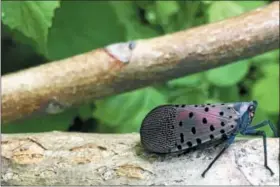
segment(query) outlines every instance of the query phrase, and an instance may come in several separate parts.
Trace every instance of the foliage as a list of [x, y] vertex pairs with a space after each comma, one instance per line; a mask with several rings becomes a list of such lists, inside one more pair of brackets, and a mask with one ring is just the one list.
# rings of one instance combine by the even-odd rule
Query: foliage
[[[134, 1], [121, 1], [117, 2], [109, 1], [104, 2], [84, 1], [24, 1], [20, 2], [4, 1], [2, 5], [2, 20], [5, 37], [10, 37], [17, 46], [11, 49], [7, 46], [3, 61], [2, 72], [6, 73], [49, 61], [60, 59], [95, 49], [111, 43], [143, 38], [149, 38], [204, 24], [221, 20], [230, 17], [235, 16], [267, 4], [269, 1]], [[144, 116], [153, 108], [159, 105], [168, 103], [189, 104], [212, 102], [231, 102], [246, 101], [255, 99], [259, 101], [259, 106], [254, 123], [270, 118], [275, 124], [279, 113], [279, 60], [279, 49], [250, 59], [245, 59], [226, 66], [172, 80], [162, 84], [144, 88], [94, 101], [91, 101], [93, 105], [84, 105], [77, 109], [71, 109], [62, 114], [53, 116], [39, 117], [21, 122], [16, 122], [2, 126], [2, 132], [33, 132], [53, 130], [66, 130], [75, 116], [80, 115], [84, 119], [92, 117], [98, 119], [97, 132], [110, 132], [121, 133], [138, 131]], [[267, 135], [273, 135], [266, 126]], [[41, 56], [43, 60], [39, 60], [33, 56]], [[14, 58], [15, 53], [23, 58]], [[32, 60], [36, 62], [28, 65]]]
[[36, 1], [12, 2], [7, 2], [2, 2], [3, 7], [2, 18], [3, 23], [7, 25], [12, 29], [15, 29], [19, 31], [23, 34], [31, 39], [36, 42], [36, 46], [40, 52], [46, 52], [46, 47], [48, 38], [48, 30], [52, 24], [52, 19], [54, 15], [54, 10], [59, 7], [60, 2], [56, 1], [50, 3], [43, 1], [38, 2]]

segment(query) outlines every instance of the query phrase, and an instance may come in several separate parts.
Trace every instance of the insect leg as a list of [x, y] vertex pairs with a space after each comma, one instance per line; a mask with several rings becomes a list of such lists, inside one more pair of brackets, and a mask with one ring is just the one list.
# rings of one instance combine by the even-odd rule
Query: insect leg
[[235, 138], [235, 135], [231, 135], [227, 141], [226, 145], [224, 147], [220, 152], [212, 161], [204, 171], [201, 175], [203, 177], [205, 177], [206, 172], [209, 170], [216, 161], [222, 154], [233, 142]]
[[249, 130], [249, 131], [255, 129], [268, 125], [269, 125], [274, 134], [275, 137], [278, 137], [277, 132], [277, 131], [274, 126], [271, 122], [270, 120], [265, 120], [253, 126], [247, 127], [246, 131]]
[[257, 136], [262, 135], [263, 139], [264, 155], [264, 164], [265, 168], [266, 168], [270, 171], [271, 175], [274, 175], [274, 173], [268, 165], [267, 162], [267, 149], [266, 134], [264, 131], [257, 131], [253, 129], [248, 130], [247, 128], [242, 134], [247, 135]]

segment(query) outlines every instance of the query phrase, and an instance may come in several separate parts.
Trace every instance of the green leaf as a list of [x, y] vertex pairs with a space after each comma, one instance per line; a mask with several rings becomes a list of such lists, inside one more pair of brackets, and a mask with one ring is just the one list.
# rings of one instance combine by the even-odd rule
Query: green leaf
[[197, 73], [195, 74], [177, 79], [172, 80], [168, 82], [166, 87], [169, 88], [164, 92], [168, 97], [168, 99], [169, 103], [178, 104], [186, 104], [203, 103], [208, 99], [209, 95], [209, 84], [206, 80], [205, 82], [204, 73]]
[[115, 131], [117, 133], [123, 133], [138, 132], [140, 131], [140, 127], [143, 120], [147, 114], [148, 112], [152, 110], [152, 108], [148, 110], [147, 109], [141, 110], [137, 114], [134, 118], [135, 123], [129, 123], [129, 122], [123, 125], [118, 126]]
[[155, 4], [155, 1], [147, 0], [144, 0], [140, 1], [135, 1], [134, 3], [139, 7], [143, 9], [146, 9], [154, 5], [152, 4]]
[[265, 74], [266, 77], [270, 77], [271, 76], [277, 78], [279, 77], [279, 62], [278, 64], [274, 63], [272, 64], [268, 64], [262, 67], [261, 71]]
[[204, 103], [208, 103], [213, 104], [218, 103], [222, 103], [222, 101], [217, 99], [206, 99]]
[[125, 28], [126, 34], [126, 40], [132, 40], [142, 38], [148, 38], [157, 36], [160, 34], [155, 30], [153, 29], [148, 26], [141, 24], [137, 14], [137, 10], [133, 3], [133, 2], [128, 1], [116, 2], [111, 2], [116, 12], [118, 18]]
[[273, 76], [267, 76], [269, 77], [265, 77], [262, 79], [258, 80], [258, 82], [254, 85], [253, 90], [253, 98], [259, 102], [259, 107], [267, 113], [279, 113], [279, 77]]
[[265, 6], [267, 3], [267, 1], [235, 1], [235, 3], [236, 3], [241, 6], [242, 6], [245, 11], [248, 11], [253, 10], [260, 7]]
[[[32, 41], [32, 40], [24, 35], [20, 32], [16, 30], [12, 30], [6, 25], [2, 25], [1, 29], [2, 41], [2, 53], [1, 64], [2, 72], [1, 70], [2, 75], [13, 72], [17, 71], [20, 69], [29, 68], [27, 67], [38, 65], [43, 62], [43, 59], [36, 55], [36, 52], [32, 46], [36, 46], [36, 43], [32, 43], [35, 45], [29, 45], [25, 43], [17, 41], [23, 41], [17, 39], [17, 36], [21, 36], [27, 40], [25, 41]], [[13, 40], [12, 45], [10, 42], [8, 43], [4, 41], [8, 41], [6, 39], [10, 40], [11, 39]], [[3, 34], [4, 36], [5, 39], [3, 39]]]
[[148, 21], [150, 24], [154, 24], [154, 25], [158, 24], [157, 15], [154, 5], [153, 7], [147, 8], [145, 15], [145, 17]]
[[201, 2], [207, 5], [212, 4], [214, 2], [212, 1], [203, 1]]
[[217, 2], [213, 2], [208, 9], [209, 22], [214, 22], [219, 21], [224, 19], [242, 14], [245, 11], [244, 8], [237, 3], [233, 1], [215, 1]]
[[94, 1], [61, 1], [61, 8], [56, 11], [56, 15], [54, 20], [53, 25], [49, 32], [48, 49], [48, 57], [53, 60], [61, 59], [67, 57], [90, 51], [96, 48], [105, 46], [106, 45], [117, 42], [122, 42], [125, 38], [125, 34], [123, 25], [118, 21], [116, 13], [110, 2], [104, 1], [92, 2]]
[[179, 10], [179, 6], [176, 1], [156, 1], [156, 10], [157, 16], [159, 19], [161, 24], [165, 25], [169, 23], [169, 20], [170, 16], [178, 12]]
[[232, 85], [234, 86], [226, 87], [215, 87], [215, 91], [217, 96], [218, 94], [218, 98], [220, 101], [227, 102], [239, 102], [240, 100], [239, 94], [239, 90], [237, 86], [238, 85]]
[[269, 63], [279, 63], [279, 49], [278, 49], [276, 50], [275, 50], [268, 52], [265, 53], [254, 57], [250, 60], [252, 60], [254, 64], [261, 65], [265, 65]]
[[19, 133], [38, 132], [55, 131], [53, 130], [62, 131], [66, 131], [73, 121], [74, 118], [77, 114], [77, 110], [73, 108], [74, 109], [69, 109], [62, 113], [53, 115], [37, 116], [27, 119], [15, 122], [13, 122], [2, 125], [1, 129], [3, 133]]
[[4, 24], [8, 25], [11, 29], [15, 29], [21, 32], [26, 36], [32, 39], [37, 43], [36, 47], [40, 53], [46, 53], [47, 47], [48, 29], [51, 27], [55, 9], [60, 6], [60, 1], [20, 1], [16, 2], [10, 1], [3, 1], [2, 4], [2, 20]]
[[130, 132], [137, 131], [140, 126], [142, 121], [147, 113], [155, 107], [159, 105], [166, 104], [167, 101], [164, 95], [159, 92], [155, 89], [150, 87], [145, 88], [109, 97], [105, 99], [99, 100], [95, 102], [96, 106], [96, 110], [92, 114], [104, 124], [113, 128], [118, 127], [118, 132], [125, 132], [123, 131]]
[[179, 10], [175, 13], [169, 16], [168, 23], [169, 24], [161, 24], [160, 20], [159, 23], [165, 32], [165, 33], [169, 33], [174, 32], [180, 30], [187, 29], [196, 26], [204, 24], [208, 21], [205, 15], [205, 10], [208, 5], [204, 4], [199, 1], [177, 1], [178, 7], [179, 5]]
[[190, 89], [186, 88], [177, 88], [170, 93], [169, 98], [169, 103], [176, 104], [196, 104], [205, 103], [208, 99], [208, 95], [206, 91], [200, 88], [194, 88]]
[[168, 81], [168, 83], [167, 83], [169, 87], [182, 87], [195, 86], [200, 84], [202, 80], [202, 75], [201, 73], [197, 73], [192, 75], [179, 78]]
[[93, 116], [93, 112], [94, 108], [92, 105], [93, 104], [86, 104], [79, 106], [78, 111], [79, 118], [80, 116], [83, 120], [87, 120], [87, 119], [92, 117]]
[[225, 66], [216, 68], [211, 70], [208, 70], [206, 73], [206, 77], [208, 80], [208, 81], [217, 86], [222, 86], [227, 87], [225, 86], [230, 86], [234, 85], [243, 79], [246, 75], [249, 69], [249, 62], [246, 60], [242, 60]]

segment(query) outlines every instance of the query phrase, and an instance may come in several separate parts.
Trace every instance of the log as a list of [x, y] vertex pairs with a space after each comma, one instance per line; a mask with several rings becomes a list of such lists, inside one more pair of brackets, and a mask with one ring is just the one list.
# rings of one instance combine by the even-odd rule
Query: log
[[255, 56], [271, 50], [279, 48], [279, 2], [274, 2], [269, 5], [244, 14], [214, 23], [154, 38], [114, 44], [82, 54], [2, 76], [1, 78], [2, 86], [2, 112], [1, 110], [2, 123], [5, 123], [29, 117], [35, 114], [45, 115], [46, 114], [58, 113], [69, 107], [74, 106], [108, 96], [124, 92], [192, 74], [231, 63], [235, 61]]
[[150, 185], [250, 185], [279, 185], [279, 138], [268, 138], [268, 164], [275, 173], [272, 177], [268, 171], [264, 166], [264, 159], [262, 138], [249, 139], [239, 138], [230, 147], [211, 168], [204, 178], [200, 177], [202, 172], [221, 149], [221, 145], [215, 148], [214, 146], [203, 149], [199, 149], [182, 155], [158, 155], [145, 152], [140, 145], [138, 133], [126, 134], [103, 134], [81, 133], [51, 132], [27, 134], [2, 134], [2, 146], [1, 159], [2, 165], [1, 182], [7, 185], [23, 185], [27, 186], [36, 185], [40, 186], [47, 185]]

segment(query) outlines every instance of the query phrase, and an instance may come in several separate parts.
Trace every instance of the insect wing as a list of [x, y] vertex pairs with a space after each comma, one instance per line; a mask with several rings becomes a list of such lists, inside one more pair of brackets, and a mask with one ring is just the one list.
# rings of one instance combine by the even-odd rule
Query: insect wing
[[177, 123], [176, 122], [175, 120], [177, 115], [177, 108], [172, 105], [163, 105], [155, 108], [148, 113], [144, 119], [141, 126], [140, 131], [141, 142], [144, 148], [149, 151], [159, 153], [167, 153], [172, 152], [172, 149], [175, 149], [176, 141], [176, 137], [174, 133], [175, 127], [173, 124]]
[[230, 134], [236, 131], [238, 123], [235, 119], [238, 119], [238, 113], [234, 110], [233, 105], [229, 103], [230, 104], [192, 105], [176, 105], [177, 110], [177, 114], [174, 126], [174, 134], [177, 138], [176, 139], [176, 147], [171, 151], [179, 151], [183, 149], [190, 148], [195, 146], [209, 141], [212, 139], [218, 139], [222, 138], [222, 136]]

